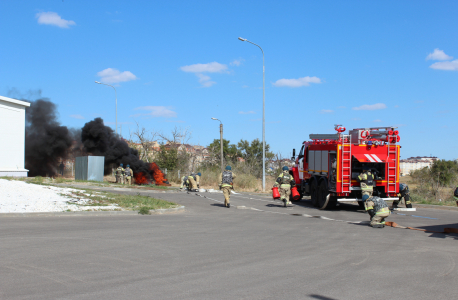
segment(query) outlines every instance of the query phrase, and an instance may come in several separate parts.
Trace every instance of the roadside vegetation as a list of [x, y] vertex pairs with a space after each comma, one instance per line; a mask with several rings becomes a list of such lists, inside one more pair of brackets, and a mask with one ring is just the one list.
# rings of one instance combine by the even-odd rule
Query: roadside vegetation
[[86, 190], [82, 190], [75, 195], [83, 198], [92, 200], [89, 204], [84, 204], [84, 206], [106, 206], [116, 204], [121, 208], [128, 210], [138, 211], [143, 210], [143, 211], [148, 210], [165, 209], [169, 208], [178, 207], [177, 203], [174, 203], [159, 199], [141, 195], [138, 192], [137, 195], [133, 195], [117, 194], [105, 192]]
[[425, 167], [425, 168], [412, 172], [409, 177], [405, 178], [401, 177], [401, 182], [405, 182], [409, 185], [410, 193], [413, 203], [437, 205], [449, 205], [456, 206], [456, 202], [453, 197], [453, 193], [458, 184], [458, 164], [456, 161], [436, 160], [430, 168]]

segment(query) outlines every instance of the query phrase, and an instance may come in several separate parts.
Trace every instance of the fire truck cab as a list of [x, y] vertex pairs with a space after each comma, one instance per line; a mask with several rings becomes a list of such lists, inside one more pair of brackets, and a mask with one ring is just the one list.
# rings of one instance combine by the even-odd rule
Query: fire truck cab
[[399, 187], [399, 167], [400, 147], [398, 143], [400, 139], [397, 127], [386, 127], [358, 128], [350, 130], [348, 134], [345, 134], [346, 128], [341, 125], [335, 125], [336, 134], [310, 134], [310, 141], [304, 141], [302, 146], [297, 156], [293, 148], [293, 158], [295, 165], [290, 172], [294, 177], [299, 193], [303, 196], [311, 196], [312, 205], [321, 209], [332, 208], [339, 202], [350, 202], [357, 201], [363, 207], [360, 184], [357, 180], [358, 175], [363, 172], [363, 167], [368, 167], [375, 178], [374, 190], [373, 194], [382, 198], [386, 201], [398, 200], [397, 195]]

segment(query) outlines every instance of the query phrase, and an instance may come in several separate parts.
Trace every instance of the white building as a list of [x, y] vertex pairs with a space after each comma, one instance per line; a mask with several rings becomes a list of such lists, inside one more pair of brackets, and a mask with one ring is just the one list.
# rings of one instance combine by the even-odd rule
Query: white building
[[25, 109], [30, 106], [30, 103], [6, 97], [0, 96], [0, 140], [2, 141], [2, 145], [0, 148], [0, 176], [27, 177], [28, 170], [24, 169], [25, 153]]
[[401, 175], [408, 175], [413, 171], [421, 169], [425, 167], [426, 167], [430, 168], [435, 160], [437, 160], [437, 157], [422, 157], [416, 156], [418, 157], [411, 157], [407, 159], [403, 160], [400, 161], [400, 169]]

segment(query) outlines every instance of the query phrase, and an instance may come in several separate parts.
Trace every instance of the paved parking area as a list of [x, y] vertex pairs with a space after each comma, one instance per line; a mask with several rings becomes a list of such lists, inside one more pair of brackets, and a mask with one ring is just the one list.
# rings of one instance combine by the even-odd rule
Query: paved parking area
[[[232, 196], [230, 209], [222, 207], [223, 195], [211, 193], [163, 193], [159, 191], [145, 191], [148, 195], [186, 205], [184, 213], [145, 216], [137, 215], [85, 216], [0, 217], [0, 242], [1, 263], [0, 299], [332, 299], [455, 299], [458, 294], [457, 250], [458, 236], [392, 228], [374, 229], [367, 226], [368, 216], [355, 205], [343, 205], [336, 211], [322, 211], [312, 208], [306, 199], [288, 208], [281, 207], [281, 203], [266, 196], [241, 194]], [[388, 219], [404, 226], [429, 228], [458, 227], [458, 212], [419, 208], [416, 213], [394, 214]], [[123, 189], [116, 192], [128, 193], [133, 191]]]

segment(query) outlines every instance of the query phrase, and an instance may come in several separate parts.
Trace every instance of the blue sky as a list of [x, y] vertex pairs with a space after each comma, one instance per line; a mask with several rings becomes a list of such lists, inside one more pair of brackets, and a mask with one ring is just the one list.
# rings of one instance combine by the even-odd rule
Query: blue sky
[[455, 121], [458, 110], [458, 41], [456, 37], [458, 1], [153, 1], [98, 1], [54, 0], [50, 1], [1, 1], [0, 95], [13, 97], [23, 95], [29, 98], [47, 97], [57, 104], [62, 125], [80, 127], [97, 116], [114, 128], [115, 116], [114, 90], [109, 87], [95, 84], [96, 80], [115, 85], [118, 96], [118, 123], [122, 124], [122, 135], [127, 138], [137, 122], [148, 129], [167, 133], [176, 126], [192, 130], [192, 144], [206, 145], [219, 136], [219, 123], [209, 118], [214, 117], [223, 121], [224, 137], [234, 143], [242, 139], [262, 138], [262, 53], [256, 46], [237, 40], [240, 36], [260, 45], [265, 53], [266, 75], [266, 140], [274, 151], [286, 156], [312, 133], [333, 133], [333, 124], [343, 124], [346, 128], [390, 126], [399, 126], [403, 157], [433, 155], [443, 159], [458, 158], [457, 126]]

